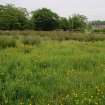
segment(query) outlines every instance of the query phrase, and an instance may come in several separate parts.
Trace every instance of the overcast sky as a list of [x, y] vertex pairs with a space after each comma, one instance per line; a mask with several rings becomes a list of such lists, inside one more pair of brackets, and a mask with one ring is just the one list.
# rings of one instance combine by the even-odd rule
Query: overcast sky
[[101, 19], [101, 20], [105, 19], [105, 0], [0, 0], [0, 4], [8, 4], [6, 3], [10, 4], [11, 3], [16, 5], [17, 6], [23, 7], [28, 9], [28, 11], [35, 10], [39, 8], [46, 7], [52, 10], [57, 13], [61, 16], [71, 16], [73, 14], [82, 14], [88, 17], [89, 20], [96, 20]]

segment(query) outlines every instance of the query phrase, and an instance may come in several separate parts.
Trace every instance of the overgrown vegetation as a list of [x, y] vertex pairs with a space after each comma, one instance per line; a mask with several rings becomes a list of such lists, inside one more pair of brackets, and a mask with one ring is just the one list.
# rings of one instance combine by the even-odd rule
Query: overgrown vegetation
[[21, 42], [25, 44], [25, 45], [29, 44], [32, 45], [37, 44], [43, 41], [50, 40], [55, 40], [59, 41], [70, 40], [85, 41], [101, 41], [105, 40], [105, 34], [103, 33], [96, 33], [98, 32], [94, 33], [94, 32], [92, 33], [88, 32], [84, 33], [83, 31], [83, 33], [79, 32], [74, 32], [58, 31], [0, 31], [0, 39], [2, 39], [3, 38], [5, 42], [7, 42], [6, 40], [10, 41], [8, 40], [8, 36], [11, 40], [20, 40], [15, 43], [18, 43], [20, 41]]
[[0, 48], [15, 47], [16, 47], [16, 41], [13, 37], [9, 36], [10, 37], [4, 36], [0, 36]]
[[[95, 37], [99, 40], [100, 36], [104, 37], [104, 34], [98, 35], [91, 35], [91, 41], [86, 42], [84, 39], [80, 40], [83, 36], [87, 36], [88, 34], [83, 35], [83, 33], [71, 33], [63, 32], [62, 34], [57, 32], [24, 32], [26, 31], [21, 32], [17, 32], [11, 31], [13, 32], [1, 32], [0, 39], [0, 46], [3, 46], [0, 51], [0, 105], [99, 105], [105, 105], [105, 74], [105, 41], [96, 41]], [[34, 45], [33, 43], [35, 38], [41, 39], [40, 41], [41, 43], [36, 44], [36, 39]], [[71, 37], [71, 38], [65, 40], [65, 38], [62, 39], [62, 37], [67, 35]], [[9, 42], [13, 43], [15, 40], [16, 46], [9, 44]], [[74, 38], [78, 41], [72, 41], [74, 36]], [[61, 37], [62, 40], [57, 39]], [[39, 38], [36, 36], [40, 36]], [[4, 36], [5, 33], [5, 38]]]
[[[86, 17], [82, 15], [74, 15], [68, 18], [58, 16], [58, 15], [50, 10], [45, 8], [37, 10], [32, 12], [31, 18], [26, 9], [16, 7], [12, 5], [5, 5], [7, 6], [0, 5], [0, 65], [0, 105], [105, 105], [105, 38], [104, 29], [100, 30], [96, 29], [97, 30], [87, 31], [92, 29], [91, 25], [88, 22]], [[37, 30], [39, 31], [33, 31], [33, 29]], [[15, 31], [20, 30], [22, 31]]]
[[30, 36], [25, 36], [21, 39], [23, 44], [26, 45], [36, 45], [40, 44], [41, 40], [41, 38], [37, 36], [34, 37]]

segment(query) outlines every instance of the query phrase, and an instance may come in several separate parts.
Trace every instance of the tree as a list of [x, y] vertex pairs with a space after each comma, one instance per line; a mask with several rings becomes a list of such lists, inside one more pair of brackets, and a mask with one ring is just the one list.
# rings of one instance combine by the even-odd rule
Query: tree
[[74, 30], [78, 30], [82, 31], [82, 30], [86, 29], [87, 25], [87, 20], [86, 16], [82, 15], [75, 15], [69, 18], [69, 24], [70, 28]]
[[28, 14], [26, 10], [26, 9], [21, 8], [17, 8], [13, 5], [5, 5], [7, 6], [0, 5], [0, 29], [3, 30], [10, 30], [21, 29], [25, 29], [26, 25], [28, 22], [27, 16]]
[[34, 26], [35, 29], [38, 30], [45, 30], [43, 31], [53, 30], [57, 28], [59, 24], [59, 16], [55, 13], [51, 11], [52, 10], [45, 8], [41, 8], [43, 9], [39, 9], [33, 12], [32, 13], [32, 19]]
[[69, 29], [69, 22], [67, 18], [63, 17], [61, 17], [59, 23], [60, 29], [63, 29], [65, 31]]
[[105, 21], [100, 20], [96, 20], [94, 21], [90, 21], [90, 24], [93, 25], [105, 25]]

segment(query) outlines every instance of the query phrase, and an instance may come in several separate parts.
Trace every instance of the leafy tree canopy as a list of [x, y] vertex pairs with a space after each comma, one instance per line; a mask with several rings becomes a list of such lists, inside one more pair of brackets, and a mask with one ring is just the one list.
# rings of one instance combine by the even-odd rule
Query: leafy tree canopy
[[6, 30], [19, 29], [24, 29], [27, 22], [27, 17], [28, 13], [27, 13], [26, 9], [22, 8], [17, 8], [13, 6], [15, 5], [5, 5], [7, 6], [0, 5], [0, 29]]
[[55, 13], [51, 11], [52, 10], [45, 8], [41, 8], [43, 9], [40, 9], [36, 11], [32, 12], [32, 18], [34, 25], [35, 29], [38, 30], [45, 30], [45, 31], [49, 30], [53, 30], [57, 28], [59, 23], [59, 16]]

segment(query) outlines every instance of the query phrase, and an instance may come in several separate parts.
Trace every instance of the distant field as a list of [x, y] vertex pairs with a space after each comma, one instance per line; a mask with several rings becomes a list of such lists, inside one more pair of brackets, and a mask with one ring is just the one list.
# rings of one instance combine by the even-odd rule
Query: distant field
[[[30, 32], [0, 32], [0, 105], [105, 105], [105, 40], [104, 42], [105, 34], [97, 35], [99, 34], [81, 33], [58, 32]], [[89, 38], [92, 40], [87, 40]]]

